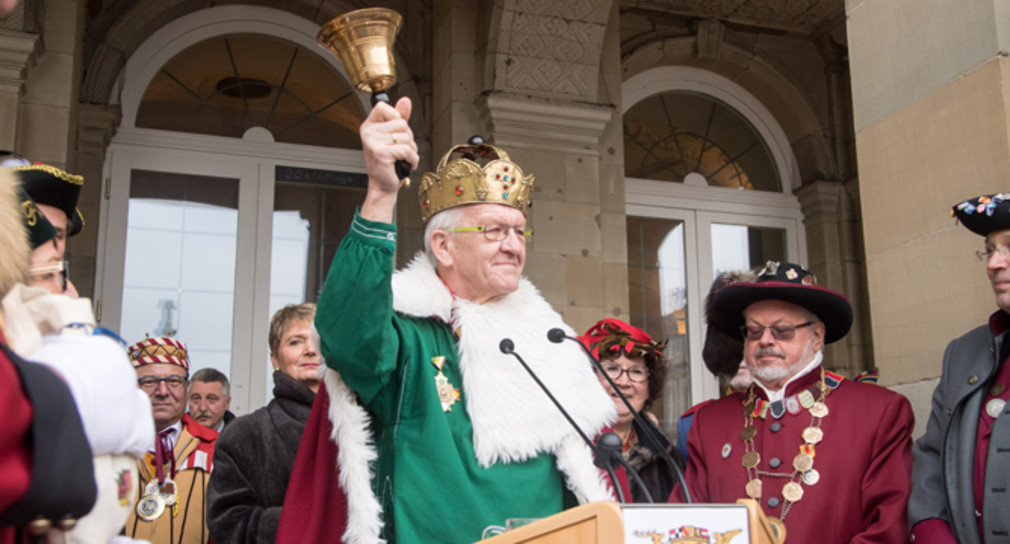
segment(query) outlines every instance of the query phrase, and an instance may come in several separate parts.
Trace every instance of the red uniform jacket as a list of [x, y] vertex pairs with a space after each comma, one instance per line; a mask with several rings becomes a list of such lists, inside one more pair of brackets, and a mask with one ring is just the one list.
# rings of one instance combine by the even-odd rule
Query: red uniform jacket
[[[912, 411], [907, 398], [879, 386], [845, 380], [824, 399], [830, 413], [822, 419], [823, 440], [816, 445], [813, 468], [819, 472], [819, 482], [813, 485], [802, 484], [804, 493], [802, 499], [792, 504], [786, 518], [787, 542], [827, 544], [844, 543], [901, 543], [907, 539], [907, 502], [910, 490]], [[744, 445], [740, 435], [744, 426], [743, 407], [746, 392], [734, 394], [702, 407], [696, 415], [687, 440], [690, 454], [686, 480], [695, 502], [730, 503], [746, 496], [747, 472], [742, 463]], [[792, 463], [803, 442], [802, 431], [811, 424], [811, 414], [802, 408], [797, 415], [788, 412], [778, 420], [768, 413], [766, 419], [754, 418], [755, 431], [754, 446], [761, 458], [756, 470], [777, 473], [793, 472]], [[762, 509], [767, 516], [782, 517], [782, 487], [789, 479], [763, 476]], [[791, 396], [815, 384], [820, 377], [819, 368], [788, 385], [786, 395]], [[671, 502], [682, 502], [679, 486], [671, 496]], [[757, 388], [759, 398], [765, 398], [762, 390]]]

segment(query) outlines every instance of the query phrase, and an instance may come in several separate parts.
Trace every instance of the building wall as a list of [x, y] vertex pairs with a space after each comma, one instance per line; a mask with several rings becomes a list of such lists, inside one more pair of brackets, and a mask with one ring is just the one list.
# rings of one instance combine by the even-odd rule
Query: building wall
[[1006, 191], [1010, 151], [1008, 143], [1007, 72], [1010, 65], [1005, 57], [1010, 21], [1007, 4], [998, 0], [972, 0], [954, 3], [937, 0], [850, 0], [847, 5], [854, 115], [871, 314], [876, 359], [882, 370], [882, 381], [909, 395], [917, 412], [917, 433], [922, 431], [929, 409], [929, 394], [940, 372], [945, 343], [983, 322], [996, 309], [983, 266], [973, 254], [983, 241], [955, 223], [949, 212], [952, 205], [980, 194]]

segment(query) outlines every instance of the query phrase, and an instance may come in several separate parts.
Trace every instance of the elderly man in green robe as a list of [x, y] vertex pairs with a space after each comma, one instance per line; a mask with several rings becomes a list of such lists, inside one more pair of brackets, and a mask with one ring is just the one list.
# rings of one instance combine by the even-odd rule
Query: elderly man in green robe
[[573, 342], [550, 343], [546, 332], [558, 326], [574, 337], [574, 333], [522, 275], [530, 231], [526, 216], [533, 180], [502, 149], [486, 144], [457, 145], [443, 157], [436, 172], [424, 174], [418, 195], [425, 223], [424, 250], [402, 271], [393, 272], [397, 230], [392, 220], [402, 183], [394, 169], [396, 159], [418, 164], [417, 148], [408, 124], [412, 103], [403, 97], [395, 106], [378, 103], [360, 128], [368, 173], [368, 193], [333, 261], [318, 303], [316, 322], [327, 366], [338, 373], [371, 417], [377, 456], [372, 488], [383, 508], [384, 538], [394, 543], [470, 543], [481, 539], [489, 527], [504, 525], [508, 518], [543, 518], [581, 502], [611, 499], [610, 487], [593, 463], [591, 451], [518, 362], [498, 349], [506, 337], [590, 437], [614, 419], [614, 405], [600, 386], [585, 356]]

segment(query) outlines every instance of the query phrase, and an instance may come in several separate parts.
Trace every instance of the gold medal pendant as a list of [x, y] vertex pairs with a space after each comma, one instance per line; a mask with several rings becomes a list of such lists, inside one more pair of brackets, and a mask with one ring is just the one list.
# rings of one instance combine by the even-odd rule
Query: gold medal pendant
[[445, 360], [445, 356], [436, 356], [431, 359], [432, 364], [438, 369], [438, 373], [434, 378], [436, 389], [442, 408], [444, 412], [449, 412], [454, 403], [460, 399], [460, 394], [458, 389], [454, 388], [442, 371]]
[[146, 494], [137, 502], [136, 509], [138, 517], [143, 520], [149, 522], [158, 518], [165, 511], [165, 504], [160, 495], [156, 494], [151, 495]]

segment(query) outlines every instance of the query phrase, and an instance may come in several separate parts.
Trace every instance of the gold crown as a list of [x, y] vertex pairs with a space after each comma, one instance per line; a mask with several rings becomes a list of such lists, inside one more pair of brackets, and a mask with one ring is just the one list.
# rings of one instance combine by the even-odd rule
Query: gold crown
[[[457, 206], [480, 203], [496, 203], [514, 207], [525, 213], [530, 204], [530, 194], [534, 180], [534, 174], [524, 175], [519, 166], [511, 161], [504, 150], [489, 144], [470, 144], [455, 145], [442, 157], [435, 172], [425, 172], [420, 184], [418, 195], [424, 222], [436, 213]], [[463, 152], [463, 157], [449, 161], [450, 156], [456, 151]], [[489, 160], [483, 167], [474, 160], [478, 157]]]

